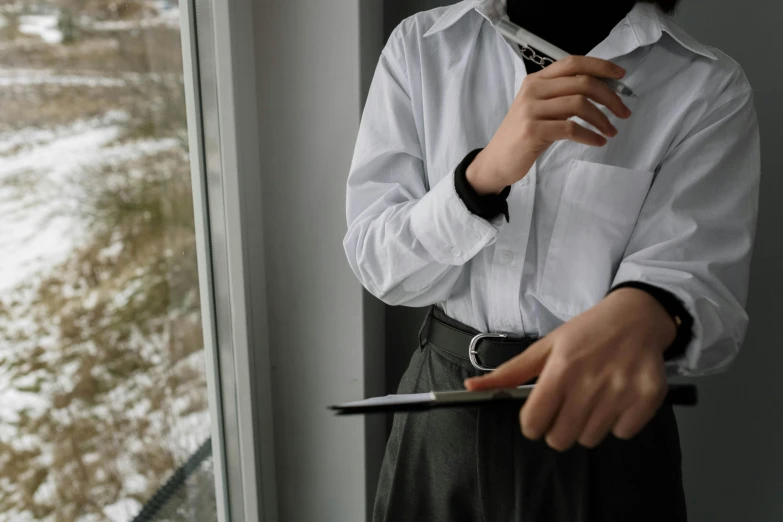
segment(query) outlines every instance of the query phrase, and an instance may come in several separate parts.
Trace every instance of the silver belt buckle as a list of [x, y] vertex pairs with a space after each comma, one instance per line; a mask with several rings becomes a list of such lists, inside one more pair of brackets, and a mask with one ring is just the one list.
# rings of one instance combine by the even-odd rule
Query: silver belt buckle
[[480, 340], [487, 338], [507, 338], [508, 334], [486, 333], [480, 333], [473, 337], [469, 346], [469, 358], [472, 365], [477, 369], [483, 371], [493, 371], [494, 368], [485, 367], [477, 360], [478, 352], [477, 347]]

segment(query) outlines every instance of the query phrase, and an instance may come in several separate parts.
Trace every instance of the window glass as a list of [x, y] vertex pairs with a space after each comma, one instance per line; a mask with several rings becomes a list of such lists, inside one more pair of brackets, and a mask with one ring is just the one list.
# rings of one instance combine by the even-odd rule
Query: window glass
[[0, 515], [5, 520], [94, 521], [167, 520], [216, 521], [205, 366], [200, 309], [179, 26], [179, 8], [177, 0], [0, 0], [0, 470]]

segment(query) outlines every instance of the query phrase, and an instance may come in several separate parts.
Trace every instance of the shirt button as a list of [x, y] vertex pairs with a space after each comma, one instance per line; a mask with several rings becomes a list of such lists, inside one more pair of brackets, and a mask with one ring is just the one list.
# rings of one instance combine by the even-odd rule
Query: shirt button
[[514, 254], [510, 251], [506, 251], [502, 253], [502, 258], [505, 263], [511, 263], [514, 257]]
[[511, 328], [511, 323], [509, 320], [505, 319], [501, 322], [502, 327], [507, 330]]

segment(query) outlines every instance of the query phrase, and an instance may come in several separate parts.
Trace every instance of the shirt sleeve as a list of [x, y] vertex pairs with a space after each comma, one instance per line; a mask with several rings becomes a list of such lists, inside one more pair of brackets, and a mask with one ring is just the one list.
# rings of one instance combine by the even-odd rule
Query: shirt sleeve
[[748, 291], [750, 264], [757, 222], [760, 173], [760, 137], [752, 92], [749, 87], [712, 111], [670, 151], [660, 165], [617, 273], [613, 286], [629, 281], [639, 281], [667, 290], [679, 298], [693, 319], [692, 336], [682, 356], [666, 361], [668, 373], [688, 376], [714, 373], [725, 369], [735, 358], [744, 339], [748, 323], [745, 307]]
[[466, 263], [485, 247], [496, 240], [502, 217], [489, 221], [472, 213], [456, 193], [453, 168], [428, 190], [422, 151], [407, 79], [405, 57], [398, 30], [390, 38], [382, 54], [369, 90], [347, 183], [346, 210], [348, 229], [343, 244], [349, 264], [362, 285], [372, 294], [390, 305], [425, 306], [445, 300], [462, 273]]

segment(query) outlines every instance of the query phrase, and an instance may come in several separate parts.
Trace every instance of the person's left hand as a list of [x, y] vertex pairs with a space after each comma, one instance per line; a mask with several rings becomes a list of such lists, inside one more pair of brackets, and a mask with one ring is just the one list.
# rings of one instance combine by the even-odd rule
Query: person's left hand
[[538, 377], [535, 388], [519, 413], [523, 435], [534, 440], [544, 437], [548, 445], [561, 452], [569, 448], [577, 441], [587, 448], [596, 447], [611, 431], [617, 438], [628, 439], [636, 435], [654, 415], [662, 403], [668, 390], [664, 367], [663, 353], [676, 337], [675, 323], [658, 301], [647, 293], [636, 288], [623, 288], [610, 293], [597, 305], [567, 322], [491, 373], [464, 381], [466, 388], [471, 391], [518, 386]]

